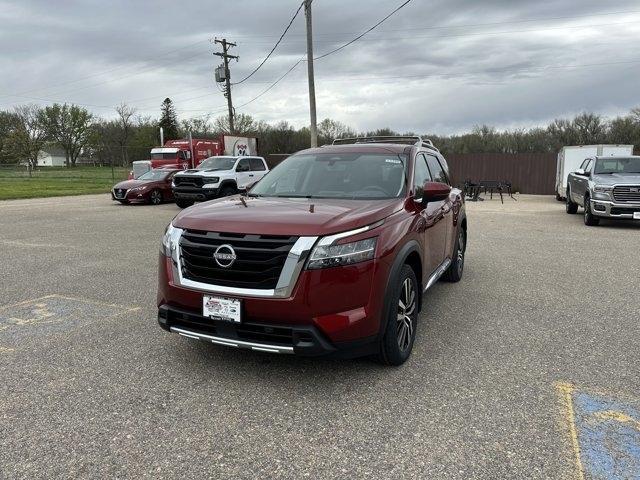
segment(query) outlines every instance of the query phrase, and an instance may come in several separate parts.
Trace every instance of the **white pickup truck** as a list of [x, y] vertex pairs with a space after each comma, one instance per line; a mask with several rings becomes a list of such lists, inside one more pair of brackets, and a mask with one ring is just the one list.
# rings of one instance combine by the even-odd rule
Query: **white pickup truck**
[[196, 201], [202, 201], [232, 195], [251, 186], [267, 174], [269, 170], [265, 158], [254, 156], [214, 156], [206, 159], [196, 168], [177, 173], [173, 178], [172, 187], [175, 203], [182, 208], [190, 207]]

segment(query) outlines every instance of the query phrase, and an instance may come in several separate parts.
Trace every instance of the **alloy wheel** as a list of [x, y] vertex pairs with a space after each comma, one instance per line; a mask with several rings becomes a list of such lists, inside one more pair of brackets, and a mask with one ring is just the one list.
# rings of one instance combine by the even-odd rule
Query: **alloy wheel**
[[458, 272], [461, 274], [463, 270], [464, 264], [465, 241], [464, 231], [461, 229], [459, 233], [458, 242], [457, 258], [457, 262]]
[[416, 309], [416, 293], [413, 283], [410, 278], [406, 278], [403, 283], [399, 298], [397, 317], [397, 338], [398, 346], [401, 351], [406, 351], [411, 344], [414, 328], [413, 319], [412, 317]]
[[160, 192], [156, 190], [154, 191], [152, 191], [150, 195], [150, 199], [152, 204], [157, 205], [160, 203], [161, 203], [162, 197]]

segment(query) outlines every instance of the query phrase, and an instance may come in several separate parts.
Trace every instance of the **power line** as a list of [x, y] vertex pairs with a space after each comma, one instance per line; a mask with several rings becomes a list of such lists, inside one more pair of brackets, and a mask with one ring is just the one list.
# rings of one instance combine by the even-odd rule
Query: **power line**
[[337, 48], [319, 56], [314, 58], [314, 60], [318, 60], [326, 57], [341, 50], [354, 43], [360, 39], [380, 25], [393, 15], [413, 0], [407, 0], [399, 6], [385, 17], [361, 34], [356, 37], [350, 41]]
[[[453, 25], [445, 25], [422, 27], [411, 27], [399, 29], [383, 29], [382, 32], [386, 32], [416, 30], [438, 30], [447, 29], [468, 28], [499, 25], [551, 21], [605, 16], [631, 14], [640, 13], [640, 10], [625, 11], [606, 12], [590, 14], [552, 17], [543, 17], [531, 19], [511, 20], [471, 24]], [[342, 35], [344, 36], [356, 34], [359, 32], [333, 32], [331, 33], [320, 33], [314, 34], [314, 37], [321, 36], [325, 36], [334, 38], [337, 35]], [[239, 38], [260, 38], [273, 37], [274, 35], [241, 35], [234, 35]], [[295, 36], [304, 37], [305, 34], [294, 34], [288, 36]]]
[[254, 75], [267, 61], [276, 49], [292, 25], [296, 17], [297, 17], [305, 2], [303, 1], [299, 6], [289, 23], [283, 32], [280, 37], [271, 50], [264, 59], [251, 73], [246, 76], [241, 80], [237, 82], [232, 83], [232, 85], [236, 85], [242, 83]]

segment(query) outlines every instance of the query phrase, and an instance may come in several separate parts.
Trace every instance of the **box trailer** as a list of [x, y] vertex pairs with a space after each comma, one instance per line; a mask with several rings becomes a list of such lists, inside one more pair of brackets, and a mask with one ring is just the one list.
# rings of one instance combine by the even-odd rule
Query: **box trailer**
[[596, 156], [624, 156], [633, 154], [633, 145], [607, 145], [601, 144], [599, 145], [590, 145], [568, 146], [563, 147], [558, 154], [557, 161], [556, 190], [556, 198], [559, 200], [564, 200], [566, 196], [567, 182], [568, 174], [578, 169], [579, 167], [586, 158]]

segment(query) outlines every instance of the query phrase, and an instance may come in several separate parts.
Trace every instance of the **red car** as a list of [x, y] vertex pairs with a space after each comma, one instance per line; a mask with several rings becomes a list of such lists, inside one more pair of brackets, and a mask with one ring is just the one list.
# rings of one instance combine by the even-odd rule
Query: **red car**
[[172, 201], [174, 200], [171, 184], [173, 176], [178, 172], [183, 170], [177, 169], [166, 169], [162, 168], [148, 171], [135, 180], [129, 180], [123, 181], [117, 184], [112, 188], [111, 193], [112, 199], [123, 204], [136, 203], [149, 203], [155, 205], [162, 203], [164, 201]]
[[451, 186], [446, 160], [430, 142], [417, 137], [368, 138], [351, 139], [351, 144], [339, 144], [306, 150], [291, 156], [264, 177], [244, 196], [238, 195], [200, 204], [177, 214], [164, 235], [159, 264], [158, 321], [163, 328], [186, 337], [234, 347], [266, 352], [350, 357], [374, 354], [386, 364], [400, 365], [409, 357], [415, 340], [419, 311], [424, 308], [422, 294], [440, 278], [455, 282], [462, 278], [467, 235], [467, 223], [462, 192]]

